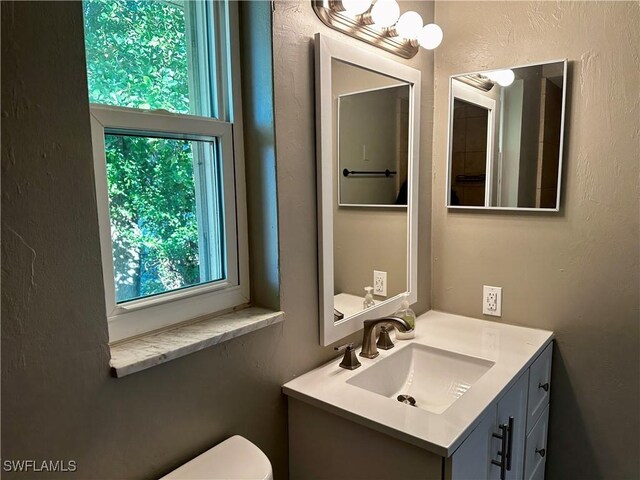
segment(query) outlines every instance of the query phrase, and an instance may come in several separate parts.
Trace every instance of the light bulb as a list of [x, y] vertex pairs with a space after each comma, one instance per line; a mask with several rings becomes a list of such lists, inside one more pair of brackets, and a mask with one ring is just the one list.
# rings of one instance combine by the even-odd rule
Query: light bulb
[[417, 38], [419, 44], [424, 48], [430, 50], [434, 49], [439, 46], [443, 38], [443, 33], [441, 28], [437, 25], [432, 23], [424, 26], [421, 30]]
[[382, 28], [387, 28], [395, 24], [399, 17], [400, 13], [400, 8], [396, 0], [377, 0], [372, 9], [371, 16], [375, 26]]
[[359, 15], [367, 11], [371, 5], [371, 0], [342, 0], [342, 6], [344, 7], [346, 15], [354, 16]]
[[401, 15], [395, 27], [398, 34], [406, 39], [412, 40], [416, 38], [423, 26], [423, 21], [421, 16], [416, 12], [412, 11], [408, 11]]
[[498, 70], [490, 72], [485, 73], [484, 76], [485, 76], [493, 81], [498, 83], [500, 86], [505, 87], [509, 86], [513, 83], [515, 79], [515, 75], [513, 71], [509, 69], [504, 70]]
[[513, 83], [515, 79], [515, 75], [513, 71], [510, 69], [509, 69], [501, 71], [500, 77], [497, 81], [500, 86], [505, 87], [509, 86]]

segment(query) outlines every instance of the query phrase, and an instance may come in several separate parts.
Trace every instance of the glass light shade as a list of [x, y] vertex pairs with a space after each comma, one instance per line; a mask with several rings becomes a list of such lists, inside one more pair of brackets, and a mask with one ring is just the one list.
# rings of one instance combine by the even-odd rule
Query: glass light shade
[[442, 30], [438, 25], [434, 24], [428, 24], [423, 27], [420, 32], [417, 38], [419, 45], [424, 48], [430, 50], [434, 49], [439, 46], [443, 38], [443, 34]]
[[363, 13], [367, 11], [371, 5], [371, 0], [342, 0], [342, 5], [345, 9], [345, 13], [351, 16], [355, 16]]
[[372, 9], [371, 16], [375, 26], [382, 28], [387, 28], [395, 24], [400, 15], [400, 8], [396, 0], [377, 0]]
[[515, 76], [514, 72], [510, 69], [504, 70], [498, 70], [486, 73], [485, 76], [492, 80], [492, 81], [497, 82], [500, 86], [505, 87], [509, 86], [515, 81]]
[[416, 39], [423, 26], [423, 18], [416, 12], [412, 11], [408, 11], [400, 16], [396, 25], [396, 30], [399, 35], [410, 40]]
[[515, 74], [514, 73], [511, 69], [501, 71], [501, 72], [500, 78], [497, 80], [500, 86], [506, 87], [510, 85], [514, 82], [515, 78]]

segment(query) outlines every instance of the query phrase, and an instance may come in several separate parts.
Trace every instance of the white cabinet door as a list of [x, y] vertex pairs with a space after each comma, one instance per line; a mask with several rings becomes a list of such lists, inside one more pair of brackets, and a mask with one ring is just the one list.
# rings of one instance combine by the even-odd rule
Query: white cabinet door
[[492, 433], [495, 425], [495, 407], [492, 407], [489, 413], [485, 414], [480, 423], [465, 440], [452, 456], [445, 461], [445, 480], [485, 480], [489, 479], [490, 466], [491, 462], [490, 454]]
[[[497, 406], [497, 419], [495, 427], [495, 433], [502, 433], [498, 426], [503, 425], [509, 426], [509, 431], [505, 442], [506, 450], [502, 456], [497, 453], [502, 450], [503, 441], [494, 437], [492, 443], [492, 449], [493, 459], [499, 462], [505, 462], [504, 475], [504, 480], [523, 480], [527, 411], [527, 402], [529, 379], [529, 371], [527, 370], [500, 400]], [[501, 467], [493, 463], [491, 471], [491, 479], [500, 480]]]

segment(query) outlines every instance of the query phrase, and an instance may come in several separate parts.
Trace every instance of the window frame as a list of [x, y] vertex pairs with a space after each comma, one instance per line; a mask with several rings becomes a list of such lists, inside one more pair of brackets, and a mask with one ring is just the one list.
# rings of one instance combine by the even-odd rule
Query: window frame
[[[90, 114], [96, 194], [106, 310], [110, 343], [117, 342], [198, 318], [228, 311], [236, 307], [246, 305], [250, 302], [246, 194], [240, 87], [239, 36], [237, 2], [210, 2], [213, 9], [211, 20], [214, 29], [216, 50], [227, 54], [216, 54], [215, 79], [217, 85], [229, 85], [228, 93], [214, 90], [211, 95], [219, 105], [218, 117], [224, 115], [223, 119], [168, 112], [161, 110], [147, 110], [90, 103]], [[226, 279], [204, 283], [137, 299], [118, 304], [115, 298], [115, 286], [108, 189], [106, 168], [105, 133], [207, 141], [218, 139], [221, 156], [223, 212], [224, 216], [224, 259], [226, 266]]]

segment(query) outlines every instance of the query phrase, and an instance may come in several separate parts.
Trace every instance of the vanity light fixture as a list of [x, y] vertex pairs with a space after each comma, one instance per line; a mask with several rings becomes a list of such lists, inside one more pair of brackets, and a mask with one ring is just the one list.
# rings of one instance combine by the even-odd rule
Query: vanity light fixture
[[395, 0], [310, 0], [317, 16], [329, 27], [405, 58], [411, 58], [417, 54], [420, 47], [430, 50], [434, 49], [441, 43], [443, 36], [442, 28], [435, 24], [423, 25], [423, 18], [416, 11], [408, 11], [401, 14], [399, 3]]

